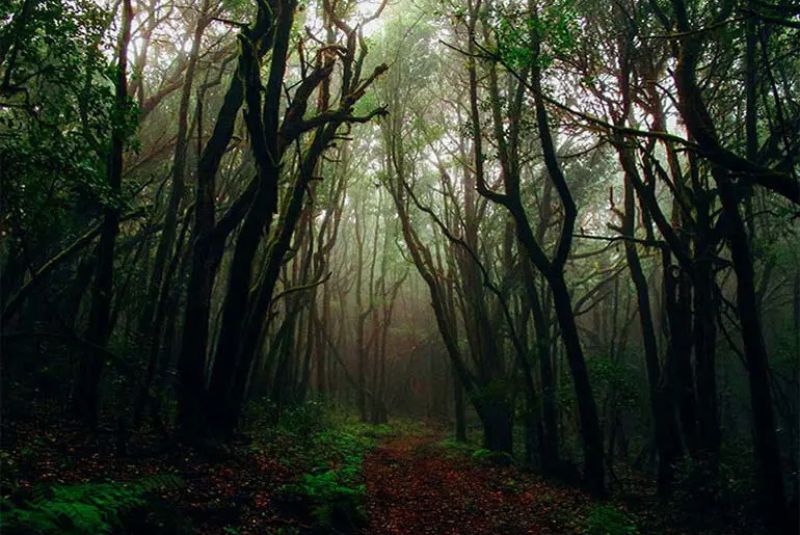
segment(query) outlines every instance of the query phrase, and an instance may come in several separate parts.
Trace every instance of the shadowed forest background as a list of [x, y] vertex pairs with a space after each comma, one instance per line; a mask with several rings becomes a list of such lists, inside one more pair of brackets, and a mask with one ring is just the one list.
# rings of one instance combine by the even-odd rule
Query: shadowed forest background
[[2, 317], [2, 422], [0, 530], [7, 534], [166, 533], [561, 534], [626, 535], [655, 533], [784, 534], [797, 532], [800, 402], [800, 4], [793, 0], [11, 0], [0, 4], [0, 306]]

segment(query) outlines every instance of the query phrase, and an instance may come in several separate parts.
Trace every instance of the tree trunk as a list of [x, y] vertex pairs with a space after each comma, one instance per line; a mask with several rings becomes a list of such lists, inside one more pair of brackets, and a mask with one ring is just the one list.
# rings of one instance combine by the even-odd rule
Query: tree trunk
[[513, 450], [513, 411], [511, 405], [504, 400], [489, 400], [478, 407], [484, 431], [484, 447], [493, 452], [498, 452], [511, 454]]
[[783, 533], [790, 532], [791, 523], [786, 506], [778, 438], [776, 434], [769, 374], [769, 366], [757, 303], [753, 262], [745, 223], [739, 212], [736, 192], [726, 172], [717, 169], [714, 174], [718, 185], [728, 232], [728, 240], [737, 281], [737, 305], [748, 375], [753, 422], [754, 446], [759, 469], [762, 503], [772, 525]]
[[[122, 24], [119, 38], [115, 92], [115, 108], [119, 124], [113, 125], [107, 171], [108, 184], [113, 198], [106, 201], [100, 238], [96, 253], [95, 275], [91, 293], [91, 304], [88, 327], [85, 336], [88, 341], [99, 347], [105, 346], [111, 334], [111, 306], [113, 287], [114, 253], [120, 218], [116, 197], [120, 194], [124, 157], [125, 129], [124, 118], [128, 103], [127, 59], [133, 13], [131, 0], [123, 0]], [[75, 386], [73, 403], [76, 414], [90, 426], [96, 425], [99, 400], [99, 388], [102, 370], [108, 354], [98, 348], [87, 353], [81, 361]]]
[[679, 436], [671, 398], [664, 395], [661, 385], [663, 384], [659, 359], [654, 322], [652, 316], [648, 285], [639, 256], [636, 243], [631, 240], [635, 237], [636, 219], [635, 207], [636, 199], [632, 174], [637, 173], [633, 149], [624, 145], [624, 140], [619, 139], [617, 145], [619, 159], [625, 174], [624, 195], [624, 207], [621, 230], [625, 239], [625, 254], [632, 281], [636, 290], [639, 320], [649, 387], [651, 409], [656, 445], [659, 454], [658, 477], [659, 493], [668, 494], [673, 476], [673, 465], [681, 453], [679, 443], [675, 441]]
[[[242, 194], [219, 222], [215, 224], [215, 180], [218, 169], [232, 137], [238, 113], [245, 96], [244, 78], [249, 60], [240, 54], [237, 68], [230, 81], [212, 133], [200, 157], [198, 165], [193, 228], [191, 237], [192, 249], [180, 355], [178, 359], [178, 431], [185, 439], [195, 440], [207, 431], [205, 408], [206, 395], [205, 378], [211, 304], [211, 294], [227, 236], [234, 230], [255, 193], [252, 187]], [[272, 22], [270, 9], [259, 8], [255, 27], [243, 29], [241, 38], [257, 47], [255, 53], [260, 58], [269, 47], [268, 38]]]
[[192, 87], [204, 31], [208, 24], [207, 13], [209, 0], [203, 0], [195, 29], [182, 89], [178, 113], [178, 128], [172, 170], [172, 184], [167, 205], [163, 228], [156, 252], [152, 275], [143, 313], [140, 319], [139, 328], [144, 345], [153, 343], [152, 323], [162, 289], [165, 268], [175, 242], [178, 225], [178, 214], [185, 190], [185, 180], [186, 162], [189, 144], [189, 123], [188, 118]]
[[460, 378], [453, 368], [451, 366], [454, 397], [455, 434], [456, 441], [465, 442], [467, 441], [466, 421], [466, 413], [465, 408], [463, 387]]
[[566, 352], [567, 361], [573, 378], [577, 403], [579, 411], [581, 432], [583, 439], [584, 465], [584, 478], [589, 489], [593, 492], [600, 494], [604, 493], [603, 443], [596, 406], [591, 387], [573, 311], [571, 306], [569, 293], [561, 272], [548, 277], [553, 296], [553, 302]]
[[523, 259], [523, 273], [527, 296], [530, 303], [536, 339], [536, 344], [542, 388], [542, 423], [540, 437], [540, 451], [542, 470], [546, 473], [554, 473], [558, 471], [559, 464], [559, 442], [556, 407], [556, 389], [551, 359], [549, 326], [535, 283], [533, 269], [528, 259]]
[[249, 363], [239, 363], [239, 350], [245, 318], [249, 305], [254, 258], [263, 236], [268, 235], [273, 216], [277, 209], [277, 187], [281, 165], [281, 151], [278, 138], [278, 115], [295, 7], [294, 0], [280, 2], [275, 24], [272, 53], [262, 117], [261, 84], [257, 51], [247, 44], [241, 43], [245, 92], [245, 118], [257, 167], [256, 192], [235, 242], [222, 311], [222, 321], [209, 386], [207, 414], [215, 431], [228, 427], [235, 402], [232, 382], [238, 365], [249, 367]]

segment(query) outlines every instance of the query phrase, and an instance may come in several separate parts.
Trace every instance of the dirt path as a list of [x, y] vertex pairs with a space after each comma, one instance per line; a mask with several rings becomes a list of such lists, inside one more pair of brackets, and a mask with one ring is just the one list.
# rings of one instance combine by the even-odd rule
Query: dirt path
[[586, 501], [575, 491], [553, 487], [537, 479], [523, 475], [511, 468], [501, 468], [482, 464], [462, 455], [452, 454], [435, 443], [438, 437], [431, 435], [398, 437], [383, 445], [366, 458], [364, 463], [367, 491], [367, 508], [370, 520], [368, 532], [372, 535], [463, 534], [477, 535], [554, 534], [579, 533], [574, 512]]

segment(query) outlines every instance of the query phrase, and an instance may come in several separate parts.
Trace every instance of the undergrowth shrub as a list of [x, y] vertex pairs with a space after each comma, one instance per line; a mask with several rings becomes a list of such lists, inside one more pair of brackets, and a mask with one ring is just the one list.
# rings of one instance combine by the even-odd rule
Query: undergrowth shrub
[[4, 498], [0, 520], [0, 531], [5, 535], [67, 535], [106, 534], [123, 527], [123, 515], [148, 504], [148, 495], [155, 492], [179, 488], [183, 482], [176, 476], [167, 474], [148, 477], [135, 482], [123, 483], [118, 482], [81, 484], [75, 485], [35, 486], [29, 498], [18, 503]]
[[300, 482], [286, 487], [284, 491], [295, 495], [308, 501], [316, 526], [320, 529], [332, 528], [347, 531], [354, 527], [361, 525], [366, 521], [363, 509], [363, 501], [366, 494], [366, 488], [360, 476], [360, 466], [349, 465], [337, 470], [329, 470], [315, 474], [304, 474]]
[[459, 441], [451, 437], [448, 437], [438, 442], [437, 445], [444, 450], [445, 455], [449, 457], [458, 457], [463, 455], [470, 456], [480, 448], [472, 443]]
[[586, 535], [636, 535], [639, 533], [632, 519], [623, 511], [611, 505], [596, 505], [590, 509], [587, 519]]
[[308, 401], [304, 403], [284, 410], [279, 416], [277, 420], [277, 429], [279, 432], [290, 433], [296, 435], [308, 435], [320, 431], [329, 425], [330, 415], [322, 403], [315, 401]]
[[363, 504], [366, 492], [362, 467], [364, 455], [377, 444], [380, 439], [395, 432], [390, 425], [372, 425], [359, 422], [349, 416], [331, 413], [325, 417], [326, 426], [318, 430], [301, 450], [294, 451], [289, 462], [305, 472], [297, 482], [282, 486], [281, 493], [285, 504], [313, 520], [316, 529], [321, 533], [354, 531], [365, 524], [366, 520]]
[[248, 404], [245, 419], [245, 426], [258, 443], [273, 443], [280, 438], [284, 438], [298, 448], [307, 448], [311, 446], [311, 440], [315, 435], [331, 426], [331, 416], [332, 412], [321, 403], [316, 401], [308, 401], [301, 404], [281, 407], [268, 398], [263, 398]]

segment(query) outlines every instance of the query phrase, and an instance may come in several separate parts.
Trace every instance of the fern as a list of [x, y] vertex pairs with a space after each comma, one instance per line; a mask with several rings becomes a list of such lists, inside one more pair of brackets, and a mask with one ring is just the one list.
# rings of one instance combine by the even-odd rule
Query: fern
[[0, 529], [5, 534], [27, 534], [34, 533], [48, 535], [53, 534], [76, 535], [89, 533], [102, 534], [111, 533], [113, 529], [121, 526], [122, 522], [121, 515], [147, 504], [146, 495], [157, 491], [170, 490], [180, 487], [183, 482], [176, 476], [167, 474], [148, 477], [135, 482], [123, 483], [118, 482], [69, 485], [62, 485], [50, 487], [39, 486], [34, 489], [31, 499], [19, 506], [14, 505], [8, 501], [4, 501]]

